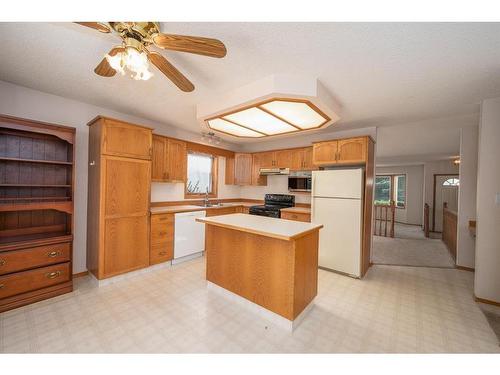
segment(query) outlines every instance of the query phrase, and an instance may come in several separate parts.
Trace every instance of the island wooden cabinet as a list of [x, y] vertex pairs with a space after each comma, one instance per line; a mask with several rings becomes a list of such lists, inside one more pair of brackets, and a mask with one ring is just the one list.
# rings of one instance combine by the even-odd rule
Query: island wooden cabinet
[[327, 141], [319, 142], [313, 144], [313, 148], [312, 163], [317, 166], [351, 164], [361, 164], [366, 163], [367, 159], [368, 142], [373, 142], [370, 138], [365, 136], [366, 137], [360, 137]]
[[[87, 269], [99, 279], [101, 279], [149, 266], [149, 218], [151, 167], [150, 155], [144, 151], [152, 148], [152, 129], [128, 123], [123, 123], [118, 134], [116, 124], [120, 121], [99, 117], [89, 123], [89, 178], [87, 220]], [[136, 142], [136, 138], [131, 138], [125, 141], [124, 132], [131, 137], [138, 137], [140, 142], [145, 144], [139, 148], [128, 144]], [[120, 143], [111, 138], [115, 135], [120, 137]], [[110, 151], [109, 144], [115, 145]]]
[[157, 135], [153, 135], [152, 162], [152, 173], [151, 178], [153, 182], [185, 182], [186, 178], [187, 156], [187, 146], [186, 142]]

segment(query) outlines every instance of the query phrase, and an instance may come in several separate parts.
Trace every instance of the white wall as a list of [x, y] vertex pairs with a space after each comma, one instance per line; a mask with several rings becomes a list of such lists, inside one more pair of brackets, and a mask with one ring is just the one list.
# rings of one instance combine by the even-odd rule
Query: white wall
[[468, 227], [468, 221], [476, 219], [476, 198], [477, 176], [478, 135], [478, 126], [469, 126], [461, 129], [460, 156], [460, 161], [459, 170], [460, 178], [458, 210], [457, 239], [457, 256], [456, 263], [461, 266], [470, 268], [474, 268], [475, 248], [475, 240], [470, 234]]
[[[184, 183], [159, 183], [153, 182], [151, 185], [151, 202], [174, 201], [184, 200], [184, 191], [185, 187]], [[218, 198], [219, 199], [241, 198], [241, 186], [225, 185], [225, 165], [226, 159], [223, 157], [218, 157]]]
[[434, 174], [459, 174], [459, 169], [458, 165], [454, 164], [452, 160], [441, 160], [439, 161], [432, 161], [424, 163], [424, 189], [423, 193], [424, 199], [424, 203], [428, 203], [430, 207], [430, 227], [432, 231], [433, 206], [434, 184]]
[[406, 174], [406, 206], [404, 209], [398, 208], [396, 210], [396, 221], [409, 224], [422, 225], [423, 209], [423, 192], [424, 170], [423, 165], [413, 165], [409, 166], [376, 167], [376, 174], [385, 174], [389, 175], [398, 174]]
[[500, 98], [483, 100], [481, 107], [481, 115], [479, 131], [477, 195], [477, 235], [476, 239], [475, 278], [474, 292], [477, 297], [500, 303], [500, 274], [499, 270], [500, 264]]
[[[86, 250], [87, 198], [88, 128], [87, 123], [98, 115], [104, 115], [148, 126], [155, 128], [155, 133], [166, 135], [199, 142], [199, 135], [166, 125], [85, 103], [41, 92], [5, 82], [0, 81], [0, 113], [30, 119], [74, 127], [76, 128], [76, 137], [75, 160], [76, 164], [75, 175], [75, 185], [74, 206], [75, 210], [74, 221], [74, 231], [73, 272], [78, 273], [86, 270]], [[228, 148], [234, 145], [223, 144], [222, 147]]]

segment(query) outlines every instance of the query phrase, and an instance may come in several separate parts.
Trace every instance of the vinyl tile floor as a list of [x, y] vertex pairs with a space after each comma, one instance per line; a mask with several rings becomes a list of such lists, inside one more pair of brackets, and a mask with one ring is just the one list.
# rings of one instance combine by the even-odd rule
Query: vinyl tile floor
[[473, 273], [454, 269], [386, 266], [374, 265], [362, 281], [321, 270], [319, 272], [319, 289], [313, 309], [297, 329], [292, 333], [272, 324], [242, 306], [206, 289], [204, 257], [191, 261], [140, 275], [98, 288], [92, 286], [88, 276], [75, 279], [75, 292], [0, 314], [0, 353], [183, 353], [190, 352], [213, 353], [395, 353], [500, 352], [497, 340], [486, 319], [472, 297]]

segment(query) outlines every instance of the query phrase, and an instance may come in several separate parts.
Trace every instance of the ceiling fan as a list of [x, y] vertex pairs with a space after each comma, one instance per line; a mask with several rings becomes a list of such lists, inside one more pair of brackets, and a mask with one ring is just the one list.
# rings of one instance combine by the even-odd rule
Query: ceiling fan
[[194, 85], [162, 55], [147, 48], [152, 45], [164, 49], [197, 54], [212, 57], [223, 58], [226, 54], [226, 48], [222, 42], [216, 39], [200, 37], [166, 34], [160, 32], [159, 22], [75, 22], [79, 24], [106, 33], [116, 32], [122, 40], [122, 44], [112, 48], [94, 70], [96, 74], [105, 77], [113, 77], [117, 71], [124, 75], [126, 70], [130, 72], [132, 77], [137, 80], [148, 80], [153, 74], [148, 70], [150, 61], [182, 91], [189, 92], [194, 90]]

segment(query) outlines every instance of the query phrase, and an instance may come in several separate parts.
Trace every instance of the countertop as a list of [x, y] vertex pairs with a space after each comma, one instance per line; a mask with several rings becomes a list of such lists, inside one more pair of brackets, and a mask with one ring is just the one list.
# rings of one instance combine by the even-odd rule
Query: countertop
[[284, 220], [276, 218], [272, 218], [263, 216], [251, 215], [237, 213], [225, 215], [200, 218], [195, 220], [208, 224], [237, 230], [241, 231], [284, 240], [292, 240], [303, 236], [313, 231], [321, 229], [324, 225], [296, 221]]
[[295, 207], [284, 208], [280, 210], [281, 212], [296, 213], [311, 214], [311, 209], [308, 207], [301, 207], [293, 206]]
[[243, 206], [248, 207], [253, 206], [259, 204], [254, 202], [229, 202], [225, 203], [221, 206], [205, 207], [197, 205], [188, 205], [190, 204], [183, 205], [167, 206], [155, 207], [151, 207], [150, 210], [151, 214], [174, 213], [195, 211], [223, 209], [223, 208]]

